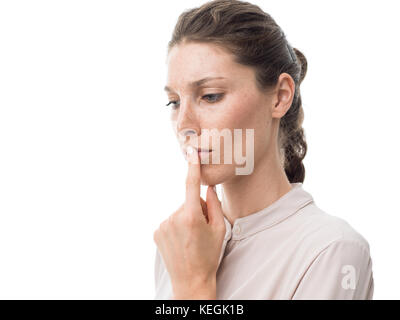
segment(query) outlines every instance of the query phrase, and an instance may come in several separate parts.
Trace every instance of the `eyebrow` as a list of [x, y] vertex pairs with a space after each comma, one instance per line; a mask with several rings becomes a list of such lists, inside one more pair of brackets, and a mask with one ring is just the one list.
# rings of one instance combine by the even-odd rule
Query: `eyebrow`
[[[205, 77], [205, 78], [195, 81], [189, 83], [189, 86], [192, 87], [198, 87], [205, 83], [206, 82], [217, 79], [227, 79], [224, 77]], [[166, 85], [164, 88], [165, 91], [170, 92], [175, 91]]]

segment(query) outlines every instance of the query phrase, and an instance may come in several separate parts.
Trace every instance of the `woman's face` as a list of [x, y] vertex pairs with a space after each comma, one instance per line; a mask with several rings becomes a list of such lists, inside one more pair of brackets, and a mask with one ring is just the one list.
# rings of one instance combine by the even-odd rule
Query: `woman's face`
[[[253, 163], [255, 168], [261, 159], [269, 152], [276, 152], [271, 143], [276, 139], [276, 130], [273, 119], [272, 96], [262, 92], [256, 87], [255, 73], [253, 69], [234, 62], [232, 55], [213, 44], [196, 43], [192, 42], [176, 45], [172, 48], [167, 58], [168, 69], [166, 91], [170, 107], [172, 125], [183, 152], [186, 146], [191, 145], [197, 148], [214, 149], [211, 153], [202, 155], [201, 176], [201, 184], [206, 185], [213, 185], [223, 183], [238, 177], [235, 168], [245, 167], [247, 163]], [[246, 163], [236, 161], [235, 152], [240, 152], [240, 156], [246, 158]], [[254, 144], [250, 136], [246, 133], [246, 129], [254, 129]], [[221, 138], [224, 128], [225, 133], [229, 133], [232, 141]], [[235, 138], [234, 129], [242, 129], [242, 134], [239, 135], [240, 139]], [[194, 82], [211, 77], [219, 78], [195, 84]], [[245, 151], [252, 143], [254, 152], [250, 149]], [[208, 164], [204, 162], [203, 158], [208, 158]], [[214, 159], [220, 158], [219, 165]], [[230, 155], [231, 161], [224, 158]]]

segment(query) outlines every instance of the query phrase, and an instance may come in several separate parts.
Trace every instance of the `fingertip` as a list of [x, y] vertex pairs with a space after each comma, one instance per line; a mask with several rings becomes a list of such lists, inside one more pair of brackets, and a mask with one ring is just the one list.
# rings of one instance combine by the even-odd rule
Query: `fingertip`
[[188, 146], [187, 149], [187, 154], [190, 155], [194, 152], [194, 148], [190, 146]]
[[189, 162], [193, 164], [197, 164], [198, 162], [198, 154], [196, 150], [191, 146], [188, 146], [186, 151], [187, 153], [187, 157]]
[[218, 196], [216, 190], [216, 189], [215, 185], [209, 185], [207, 191], [208, 192], [215, 194], [213, 196], [213, 197], [215, 196], [219, 201]]

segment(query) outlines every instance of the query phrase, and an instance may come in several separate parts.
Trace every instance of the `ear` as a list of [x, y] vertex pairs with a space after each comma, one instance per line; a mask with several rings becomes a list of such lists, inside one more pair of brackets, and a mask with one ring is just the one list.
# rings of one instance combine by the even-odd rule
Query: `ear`
[[274, 91], [274, 94], [271, 114], [272, 118], [282, 118], [286, 113], [289, 109], [293, 101], [295, 90], [295, 84], [293, 79], [290, 75], [286, 73], [282, 73], [279, 77], [278, 82]]

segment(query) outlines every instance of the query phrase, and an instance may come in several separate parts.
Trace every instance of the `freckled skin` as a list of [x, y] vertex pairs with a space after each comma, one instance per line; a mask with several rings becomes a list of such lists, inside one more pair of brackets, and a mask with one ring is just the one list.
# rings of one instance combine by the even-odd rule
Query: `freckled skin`
[[[236, 175], [235, 168], [245, 166], [236, 164], [233, 157], [232, 164], [224, 164], [224, 138], [221, 142], [219, 149], [221, 164], [212, 164], [211, 154], [209, 164], [201, 164], [201, 185], [213, 185], [222, 184], [224, 189], [223, 206], [228, 215], [237, 209], [239, 215], [245, 212], [253, 212], [257, 209], [264, 206], [289, 190], [290, 186], [281, 163], [277, 142], [279, 122], [290, 107], [294, 93], [294, 82], [290, 75], [282, 72], [275, 87], [260, 91], [256, 84], [255, 72], [253, 68], [236, 63], [233, 56], [227, 51], [211, 43], [182, 42], [172, 48], [167, 57], [167, 74], [166, 85], [171, 88], [174, 92], [167, 92], [168, 101], [180, 101], [176, 109], [171, 107], [171, 116], [172, 126], [180, 144], [184, 144], [179, 138], [179, 134], [190, 128], [200, 133], [202, 129], [222, 129], [226, 128], [231, 131], [233, 140], [233, 129], [242, 129], [242, 148], [244, 157], [246, 150], [246, 128], [254, 130], [254, 169], [251, 175]], [[225, 77], [226, 79], [213, 80], [205, 83], [200, 87], [194, 89], [189, 83], [206, 77]], [[211, 104], [203, 95], [224, 93], [221, 99]], [[244, 199], [243, 189], [252, 194]], [[212, 148], [212, 140], [206, 147]], [[233, 153], [233, 142], [229, 147]], [[265, 193], [270, 195], [266, 200]]]

